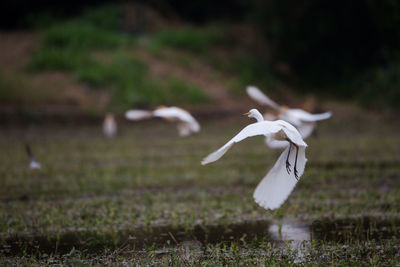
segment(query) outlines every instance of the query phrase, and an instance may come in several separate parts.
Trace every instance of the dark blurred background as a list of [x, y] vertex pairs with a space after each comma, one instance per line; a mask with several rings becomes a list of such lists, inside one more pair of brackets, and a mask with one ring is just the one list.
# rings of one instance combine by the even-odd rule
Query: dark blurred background
[[[306, 1], [286, 0], [185, 1], [181, 0], [163, 1], [159, 0], [147, 1], [96, 1], [92, 0], [70, 1], [49, 1], [5, 0], [1, 5], [0, 27], [3, 32], [24, 31], [40, 32], [45, 44], [53, 49], [61, 47], [60, 42], [71, 42], [60, 37], [55, 42], [49, 34], [50, 26], [59, 25], [64, 21], [78, 20], [83, 24], [90, 20], [94, 26], [129, 36], [132, 40], [147, 36], [151, 40], [145, 44], [153, 54], [160, 53], [157, 49], [167, 47], [199, 55], [219, 71], [239, 78], [237, 82], [228, 86], [234, 94], [241, 94], [246, 84], [253, 83], [265, 88], [274, 95], [282, 94], [287, 89], [291, 92], [314, 94], [330, 98], [352, 100], [364, 106], [382, 109], [398, 109], [400, 98], [400, 1], [390, 0], [347, 1], [343, 0], [333, 1], [310, 0]], [[110, 81], [94, 81], [93, 77], [78, 71], [75, 63], [70, 66], [46, 66], [30, 61], [29, 66], [36, 71], [40, 70], [59, 69], [75, 72], [76, 78], [92, 86], [105, 84], [110, 85]], [[127, 96], [126, 92], [119, 97], [131, 99], [122, 106], [157, 104], [160, 102], [178, 103], [174, 97], [168, 98], [153, 99], [148, 95]], [[90, 45], [90, 49], [104, 49], [107, 45], [102, 46]], [[101, 7], [108, 7], [101, 12], [94, 12]], [[118, 46], [118, 41], [109, 45], [112, 47]], [[35, 49], [41, 50], [39, 44]], [[172, 92], [180, 90], [168, 89]], [[182, 91], [187, 91], [185, 85]], [[114, 81], [118, 78], [110, 77]]]

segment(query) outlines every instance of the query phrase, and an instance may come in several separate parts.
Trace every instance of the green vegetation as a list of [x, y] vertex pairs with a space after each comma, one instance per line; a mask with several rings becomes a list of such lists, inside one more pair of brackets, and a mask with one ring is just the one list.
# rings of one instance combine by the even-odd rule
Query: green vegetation
[[232, 47], [234, 41], [227, 31], [227, 27], [223, 25], [218, 25], [217, 24], [204, 27], [194, 27], [186, 26], [175, 29], [167, 29], [161, 30], [153, 34], [152, 39], [152, 46], [156, 48], [161, 47], [167, 47], [181, 50], [185, 50], [194, 53], [203, 55], [212, 51], [209, 51], [217, 46], [227, 48]]
[[117, 6], [105, 6], [98, 8], [89, 10], [80, 17], [60, 22], [56, 22], [42, 29], [44, 38], [42, 46], [34, 55], [28, 67], [32, 70], [40, 71], [47, 70], [73, 70], [87, 63], [90, 59], [90, 54], [93, 50], [106, 49], [119, 49], [133, 43], [133, 39], [118, 32], [119, 22]]
[[[203, 157], [221, 145], [244, 125], [233, 120], [203, 122], [201, 134], [183, 139], [178, 138], [175, 127], [162, 122], [125, 124], [120, 126], [120, 135], [114, 140], [104, 139], [98, 126], [86, 126], [76, 127], [48, 125], [26, 128], [8, 128], [0, 133], [0, 148], [4, 152], [0, 158], [0, 236], [0, 253], [3, 263], [42, 264], [51, 261], [67, 264], [88, 264], [126, 261], [147, 264], [155, 263], [177, 265], [184, 263], [218, 265], [239, 263], [260, 264], [292, 264], [300, 260], [288, 241], [283, 245], [272, 240], [267, 230], [270, 224], [298, 220], [312, 227], [314, 240], [303, 245], [307, 256], [299, 261], [305, 264], [340, 265], [359, 262], [363, 265], [398, 264], [400, 201], [398, 171], [400, 140], [397, 134], [399, 125], [387, 124], [384, 118], [369, 116], [362, 120], [358, 114], [345, 113], [320, 124], [317, 138], [309, 138], [307, 154], [308, 162], [306, 172], [287, 202], [277, 211], [265, 211], [254, 203], [251, 192], [281, 152], [266, 149], [261, 138], [254, 138], [237, 145], [221, 160], [208, 166], [200, 166]], [[36, 157], [43, 165], [43, 171], [31, 171], [27, 168], [28, 160], [20, 140], [22, 135], [29, 141]], [[200, 245], [188, 244], [192, 248], [186, 253], [187, 240], [202, 242], [206, 235], [208, 240]]]
[[399, 52], [400, 35], [397, 30], [400, 23], [400, 3], [392, 0], [374, 1], [362, 1], [358, 0], [351, 3], [346, 1], [337, 1], [327, 4], [317, 0], [302, 2], [290, 0], [273, 0], [268, 2], [256, 1], [250, 4], [252, 11], [249, 12], [252, 21], [270, 42], [272, 50], [270, 62], [285, 62], [291, 66], [292, 74], [285, 78], [286, 82], [290, 82], [292, 87], [300, 91], [321, 92], [334, 97], [357, 99], [363, 106], [378, 108], [390, 108], [398, 109], [399, 89], [399, 83], [393, 77], [393, 72], [398, 72], [399, 66]]
[[24, 94], [24, 89], [26, 86], [25, 82], [22, 78], [17, 76], [18, 75], [11, 75], [3, 70], [1, 68], [0, 70], [0, 102], [5, 103], [10, 103], [22, 101], [24, 98], [26, 101], [27, 97]]
[[400, 109], [400, 64], [400, 60], [393, 60], [388, 66], [382, 67], [377, 67], [370, 70], [363, 74], [360, 79], [356, 81], [356, 85], [360, 90], [359, 94], [360, 102], [365, 106], [369, 107], [380, 108], [384, 107], [386, 108], [391, 107], [395, 108]]
[[113, 265], [120, 266], [122, 262], [126, 264], [138, 265], [183, 266], [235, 266], [239, 265], [260, 266], [395, 266], [399, 264], [398, 254], [398, 241], [394, 239], [386, 242], [372, 241], [355, 242], [352, 246], [347, 246], [328, 242], [324, 244], [313, 243], [309, 244], [305, 243], [302, 249], [307, 252], [304, 258], [300, 261], [296, 251], [289, 249], [282, 254], [282, 248], [274, 246], [268, 243], [255, 243], [233, 242], [229, 244], [210, 244], [204, 247], [180, 246], [170, 249], [166, 248], [154, 250], [150, 247], [138, 252], [127, 249], [111, 250], [106, 249], [98, 254], [87, 254], [75, 249], [64, 255], [40, 254], [36, 257], [25, 255], [18, 257], [8, 257], [0, 259], [0, 263], [4, 265], [15, 265], [28, 266], [61, 264], [71, 266]]
[[[77, 79], [95, 88], [108, 89], [112, 95], [112, 105], [114, 109], [122, 110], [136, 104], [147, 105], [193, 103], [204, 103], [210, 99], [199, 88], [177, 79], [170, 79], [166, 81], [160, 81], [151, 77], [147, 65], [128, 51], [135, 46], [135, 39], [119, 32], [118, 8], [114, 6], [105, 6], [84, 13], [81, 17], [67, 21], [56, 23], [43, 30], [44, 40], [42, 46], [34, 55], [28, 65], [29, 69], [33, 71], [62, 70], [72, 72]], [[102, 53], [102, 58], [96, 57], [96, 53]]]
[[219, 70], [224, 73], [227, 73], [233, 75], [233, 81], [228, 85], [232, 93], [238, 95], [242, 95], [244, 92], [244, 88], [249, 85], [257, 85], [263, 88], [268, 88], [269, 91], [276, 89], [276, 78], [273, 73], [269, 64], [261, 59], [254, 56], [237, 55], [230, 59], [226, 58], [215, 58], [210, 59], [213, 65]]
[[[175, 60], [184, 67], [190, 66], [190, 60], [195, 57], [215, 68], [217, 72], [223, 73], [233, 77], [227, 86], [234, 95], [242, 95], [246, 86], [250, 84], [256, 84], [271, 89], [275, 89], [276, 81], [269, 62], [266, 62], [263, 57], [252, 52], [242, 51], [237, 47], [241, 41], [234, 38], [231, 31], [227, 25], [221, 24], [211, 24], [203, 27], [193, 27], [185, 26], [181, 28], [161, 30], [151, 35], [151, 42], [148, 50], [153, 54], [164, 60]], [[172, 57], [165, 52], [166, 49], [170, 49], [181, 52], [181, 53]], [[187, 52], [183, 55], [182, 52]]]

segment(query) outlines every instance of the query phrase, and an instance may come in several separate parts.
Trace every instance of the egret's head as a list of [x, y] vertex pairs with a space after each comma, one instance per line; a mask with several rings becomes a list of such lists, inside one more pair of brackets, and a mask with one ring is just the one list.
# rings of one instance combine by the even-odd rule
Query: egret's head
[[261, 113], [256, 109], [251, 109], [250, 111], [242, 115], [245, 115], [249, 117], [249, 118], [253, 118], [257, 120], [259, 122], [264, 120], [264, 119]]

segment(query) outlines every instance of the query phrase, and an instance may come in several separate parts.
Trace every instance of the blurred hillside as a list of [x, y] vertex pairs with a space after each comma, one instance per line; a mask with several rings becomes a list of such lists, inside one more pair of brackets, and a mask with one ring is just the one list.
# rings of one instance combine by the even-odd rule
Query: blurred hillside
[[40, 117], [42, 113], [90, 115], [101, 114], [105, 111], [121, 112], [130, 107], [148, 107], [162, 104], [189, 106], [193, 109], [218, 108], [228, 110], [249, 104], [240, 99], [247, 84], [256, 84], [278, 101], [299, 106], [303, 101], [315, 103], [313, 95], [327, 99], [332, 98], [354, 101], [368, 107], [397, 109], [400, 98], [400, 32], [400, 4], [395, 1], [337, 1], [333, 2], [312, 0], [300, 3], [292, 0], [274, 1], [220, 1], [216, 3], [209, 1], [125, 1], [115, 4], [104, 1], [75, 1], [69, 2], [33, 1], [3, 1], [1, 25], [0, 62], [0, 93], [1, 113], [32, 118]]

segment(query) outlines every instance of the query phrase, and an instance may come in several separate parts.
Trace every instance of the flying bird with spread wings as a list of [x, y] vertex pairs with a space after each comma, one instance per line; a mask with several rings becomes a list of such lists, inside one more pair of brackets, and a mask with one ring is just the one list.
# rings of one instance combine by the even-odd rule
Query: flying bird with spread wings
[[272, 121], [265, 121], [261, 113], [255, 109], [251, 109], [246, 115], [251, 118], [254, 118], [258, 121], [247, 126], [223, 146], [203, 159], [202, 164], [203, 165], [216, 161], [220, 158], [235, 144], [249, 137], [263, 135], [274, 140], [287, 143], [286, 147], [273, 167], [261, 181], [258, 185], [253, 195], [255, 202], [259, 204], [263, 208], [272, 210], [280, 207], [285, 201], [293, 190], [298, 181], [304, 172], [306, 161], [305, 150], [307, 146], [299, 132], [294, 126], [282, 120]]
[[141, 110], [137, 109], [129, 110], [125, 113], [125, 117], [130, 120], [139, 120], [151, 118], [153, 117], [162, 118], [168, 121], [177, 123], [177, 128], [180, 136], [184, 137], [191, 135], [200, 131], [200, 125], [192, 115], [187, 111], [181, 108], [172, 106], [170, 107], [160, 106], [153, 111], [149, 110]]
[[[271, 113], [267, 113], [263, 116], [265, 120], [275, 120], [280, 119], [288, 122], [297, 128], [301, 135], [304, 139], [310, 136], [314, 129], [317, 121], [325, 120], [330, 118], [332, 114], [328, 112], [317, 114], [312, 114], [308, 112], [301, 109], [292, 109], [286, 106], [279, 105], [262, 92], [261, 90], [254, 86], [249, 86], [245, 89], [250, 98], [260, 104], [268, 107], [274, 110], [275, 114]], [[282, 148], [286, 147], [287, 143], [278, 141], [272, 141], [269, 137], [266, 141], [271, 148]]]

